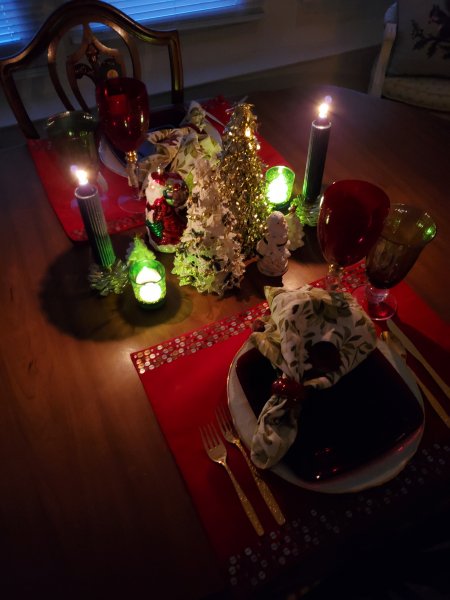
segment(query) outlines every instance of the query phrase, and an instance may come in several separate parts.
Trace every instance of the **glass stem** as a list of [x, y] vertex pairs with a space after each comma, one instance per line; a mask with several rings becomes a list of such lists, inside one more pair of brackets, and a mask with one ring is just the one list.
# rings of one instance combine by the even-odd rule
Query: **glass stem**
[[331, 263], [329, 266], [329, 270], [326, 279], [326, 283], [327, 291], [342, 291], [342, 276], [344, 268], [335, 263]]
[[140, 191], [138, 173], [138, 156], [136, 151], [130, 151], [126, 153], [126, 168], [128, 179], [129, 184], [133, 189], [136, 195], [136, 199], [140, 197]]

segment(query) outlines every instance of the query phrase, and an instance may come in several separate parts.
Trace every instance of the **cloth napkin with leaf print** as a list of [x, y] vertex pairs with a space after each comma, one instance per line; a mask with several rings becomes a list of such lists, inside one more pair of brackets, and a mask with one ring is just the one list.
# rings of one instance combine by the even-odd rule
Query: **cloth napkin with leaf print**
[[376, 334], [374, 324], [350, 294], [333, 292], [307, 285], [299, 289], [291, 291], [273, 287], [265, 287], [265, 293], [271, 313], [263, 319], [264, 330], [254, 331], [249, 339], [271, 363], [281, 376], [272, 386], [272, 395], [262, 409], [252, 441], [251, 456], [254, 463], [261, 468], [269, 468], [280, 461], [296, 438], [298, 427], [298, 420], [301, 416], [301, 402], [309, 387], [322, 388], [330, 387], [364, 360], [376, 348]]
[[147, 140], [154, 145], [155, 151], [146, 158], [140, 161], [140, 171], [147, 174], [143, 186], [145, 190], [150, 174], [160, 169], [176, 173], [182, 177], [191, 190], [193, 185], [193, 173], [198, 160], [205, 159], [214, 164], [218, 159], [218, 155], [222, 148], [221, 136], [217, 130], [209, 124], [207, 118], [208, 114], [199, 103], [192, 101], [183, 120], [178, 128], [163, 129], [150, 132]]

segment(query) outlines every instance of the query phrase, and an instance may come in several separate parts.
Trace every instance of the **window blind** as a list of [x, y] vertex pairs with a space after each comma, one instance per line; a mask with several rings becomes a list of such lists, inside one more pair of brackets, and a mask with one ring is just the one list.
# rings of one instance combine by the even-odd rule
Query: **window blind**
[[42, 5], [31, 0], [0, 0], [0, 46], [4, 46], [25, 43], [31, 39], [38, 28], [44, 20]]
[[148, 0], [113, 0], [109, 2], [127, 14], [135, 20], [141, 22], [167, 22], [173, 20], [181, 20], [198, 19], [204, 17], [210, 18], [218, 14], [222, 14], [229, 13], [233, 11], [238, 14], [247, 14], [261, 5], [261, 1], [248, 0], [154, 0], [153, 2]]
[[[176, 29], [180, 23], [199, 22], [205, 19], [214, 19], [221, 16], [226, 16], [236, 21], [245, 16], [257, 13], [263, 0], [111, 0], [109, 3], [121, 10], [135, 20], [150, 26], [163, 23]], [[43, 22], [56, 7], [64, 3], [64, 0], [45, 0], [41, 3], [34, 0], [0, 0], [0, 50], [0, 54], [5, 54], [8, 46], [22, 47], [29, 42]]]

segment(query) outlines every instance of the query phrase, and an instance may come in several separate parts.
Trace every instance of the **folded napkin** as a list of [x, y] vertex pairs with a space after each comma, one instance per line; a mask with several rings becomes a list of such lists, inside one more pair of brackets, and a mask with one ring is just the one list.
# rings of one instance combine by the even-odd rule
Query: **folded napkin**
[[[222, 150], [220, 134], [208, 122], [206, 112], [199, 103], [192, 101], [185, 117], [178, 128], [164, 129], [155, 131], [148, 134], [148, 139], [155, 147], [155, 152], [140, 162], [140, 170], [148, 176], [153, 172], [164, 170], [176, 173], [184, 179], [188, 186], [192, 190], [195, 167], [198, 160], [203, 158], [213, 162], [217, 160], [218, 154]], [[143, 186], [144, 190], [148, 182], [146, 178]]]
[[263, 319], [264, 331], [254, 331], [249, 339], [280, 373], [280, 377], [272, 386], [272, 395], [261, 411], [252, 442], [251, 454], [253, 462], [260, 468], [268, 468], [279, 462], [296, 438], [301, 409], [301, 402], [307, 392], [308, 387], [325, 388], [332, 386], [343, 376], [363, 361], [376, 346], [376, 333], [372, 322], [350, 294], [331, 292], [307, 285], [297, 290], [289, 291], [273, 287], [265, 287], [265, 293], [271, 313]]

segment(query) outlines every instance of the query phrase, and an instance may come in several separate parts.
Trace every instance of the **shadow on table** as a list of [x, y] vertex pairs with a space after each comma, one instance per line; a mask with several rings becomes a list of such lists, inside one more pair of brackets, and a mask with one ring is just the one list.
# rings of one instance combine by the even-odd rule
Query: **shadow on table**
[[126, 338], [134, 335], [141, 330], [160, 325], [181, 322], [189, 316], [192, 310], [192, 300], [189, 295], [172, 281], [167, 281], [167, 302], [161, 307], [152, 311], [141, 308], [133, 296], [131, 286], [127, 286], [122, 295], [111, 294], [105, 297], [100, 296], [90, 288], [87, 278], [89, 266], [89, 250], [83, 245], [77, 245], [61, 256], [51, 265], [41, 283], [40, 296], [41, 307], [49, 321], [60, 330], [78, 339], [89, 339], [97, 341], [103, 341]]
[[[98, 341], [116, 340], [131, 337], [143, 330], [163, 324], [168, 325], [182, 322], [189, 317], [193, 309], [193, 298], [199, 293], [190, 286], [181, 287], [176, 277], [171, 274], [173, 255], [159, 255], [158, 259], [165, 265], [167, 278], [167, 294], [166, 303], [160, 308], [153, 311], [141, 308], [135, 299], [129, 285], [121, 295], [111, 294], [103, 298], [90, 288], [87, 277], [91, 260], [89, 244], [85, 243], [77, 243], [53, 262], [42, 279], [39, 297], [42, 309], [49, 322], [60, 330], [77, 339], [88, 339]], [[323, 265], [323, 258], [319, 250], [315, 229], [305, 228], [304, 246], [294, 253], [287, 277], [266, 277], [259, 272], [255, 260], [246, 266], [246, 274], [240, 288], [226, 293], [223, 299], [234, 296], [237, 303], [237, 309], [254, 297], [265, 300], [264, 287], [269, 286], [295, 288], [317, 277], [317, 269]], [[124, 232], [113, 237], [113, 244], [118, 257], [124, 258], [134, 235], [129, 232]], [[297, 262], [305, 272], [302, 279], [297, 278]]]

